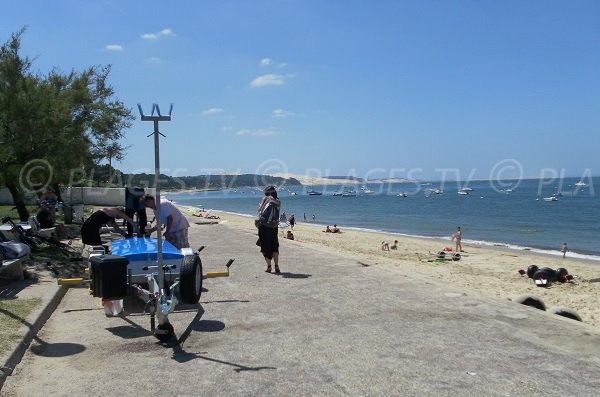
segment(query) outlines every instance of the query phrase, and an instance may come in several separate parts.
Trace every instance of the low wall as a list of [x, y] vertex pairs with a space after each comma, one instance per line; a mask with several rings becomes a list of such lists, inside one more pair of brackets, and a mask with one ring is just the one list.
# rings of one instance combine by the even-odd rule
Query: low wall
[[[80, 204], [104, 206], [125, 206], [125, 192], [126, 188], [112, 188], [90, 187], [76, 187], [72, 188], [66, 188], [61, 190], [61, 196], [65, 204]], [[12, 196], [7, 188], [2, 188], [0, 191], [0, 205], [14, 205]], [[32, 193], [26, 195], [26, 203], [32, 205], [36, 204], [37, 197]], [[155, 189], [148, 188], [144, 190], [148, 194], [155, 194]]]

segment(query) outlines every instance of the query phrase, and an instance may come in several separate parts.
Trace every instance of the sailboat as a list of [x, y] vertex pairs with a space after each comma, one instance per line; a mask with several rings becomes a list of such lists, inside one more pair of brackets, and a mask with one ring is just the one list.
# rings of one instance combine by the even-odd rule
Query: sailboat
[[307, 192], [308, 195], [314, 196], [318, 195], [322, 195], [322, 192], [315, 191], [313, 187], [312, 186], [313, 184], [311, 179], [311, 187]]

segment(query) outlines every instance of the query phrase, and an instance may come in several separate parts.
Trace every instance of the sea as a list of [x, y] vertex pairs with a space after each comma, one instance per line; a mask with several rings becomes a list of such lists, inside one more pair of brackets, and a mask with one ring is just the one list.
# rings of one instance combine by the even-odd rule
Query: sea
[[[284, 186], [277, 188], [282, 204], [281, 212], [289, 216], [294, 213], [298, 223], [305, 222], [324, 226], [336, 224], [341, 228], [429, 238], [446, 238], [451, 246], [451, 236], [460, 225], [464, 243], [524, 249], [558, 255], [564, 242], [568, 244], [569, 256], [600, 261], [600, 198], [595, 193], [600, 187], [600, 177], [589, 177], [583, 182], [578, 178], [564, 178], [559, 181], [528, 179], [502, 181], [436, 182], [372, 183], [361, 185]], [[262, 189], [249, 187], [219, 190], [163, 194], [179, 205], [256, 217], [257, 206], [262, 196]], [[339, 196], [340, 192], [356, 191], [356, 195]], [[308, 195], [309, 190], [321, 191], [322, 195]], [[468, 194], [458, 194], [463, 188]]]

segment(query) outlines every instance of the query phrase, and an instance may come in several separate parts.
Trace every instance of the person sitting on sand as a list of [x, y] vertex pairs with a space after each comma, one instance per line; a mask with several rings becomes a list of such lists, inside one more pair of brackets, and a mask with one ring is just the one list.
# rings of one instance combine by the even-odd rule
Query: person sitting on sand
[[383, 241], [382, 240], [381, 246], [381, 250], [384, 251], [389, 251], [390, 249], [389, 244], [387, 242]]
[[329, 233], [333, 231], [331, 230], [329, 225], [327, 225], [326, 230], [322, 231], [325, 232]]
[[393, 245], [391, 246], [390, 247], [391, 250], [397, 250], [397, 248], [398, 240], [395, 240]]
[[286, 238], [290, 240], [294, 240], [294, 236], [292, 232], [289, 229], [287, 232]]
[[340, 229], [338, 228], [336, 224], [334, 224], [333, 228], [331, 230], [332, 233], [341, 233]]

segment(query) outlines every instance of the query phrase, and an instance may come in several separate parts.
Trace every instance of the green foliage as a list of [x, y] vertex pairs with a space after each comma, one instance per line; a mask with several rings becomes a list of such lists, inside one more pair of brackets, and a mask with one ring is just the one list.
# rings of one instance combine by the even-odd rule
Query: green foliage
[[[122, 102], [114, 97], [114, 91], [107, 81], [111, 67], [90, 67], [81, 72], [63, 73], [55, 69], [45, 76], [31, 72], [32, 60], [20, 55], [21, 39], [25, 29], [21, 29], [0, 47], [0, 143], [0, 179], [9, 189], [23, 218], [23, 192], [47, 185], [54, 186], [67, 183], [70, 179], [72, 170], [89, 168], [105, 159], [119, 159], [123, 157], [125, 149], [120, 142], [134, 118], [130, 109], [126, 108]], [[23, 171], [33, 162], [42, 162], [48, 166], [37, 168], [23, 177]]]

